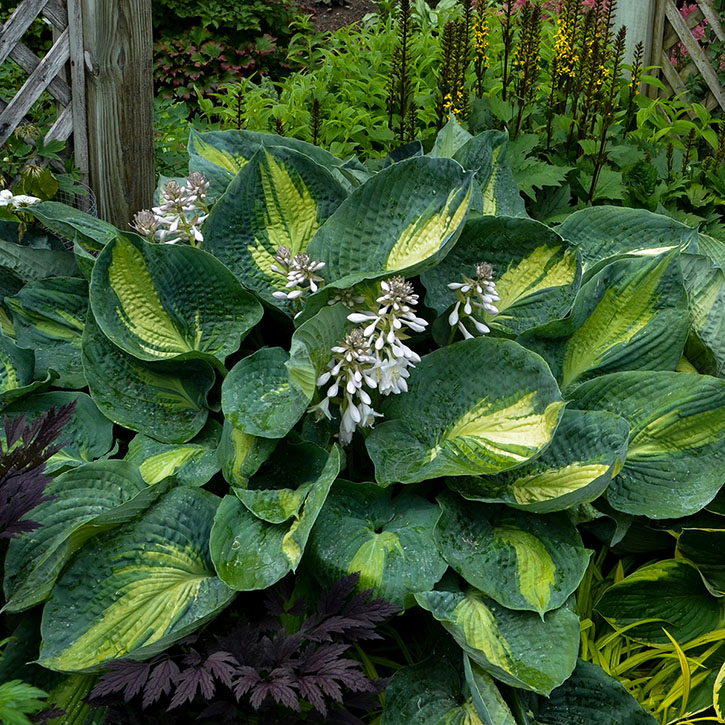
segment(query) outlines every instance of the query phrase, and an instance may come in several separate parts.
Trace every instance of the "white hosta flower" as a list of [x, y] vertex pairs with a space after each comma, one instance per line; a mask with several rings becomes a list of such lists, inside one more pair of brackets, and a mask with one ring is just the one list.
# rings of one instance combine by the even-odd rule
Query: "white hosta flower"
[[500, 300], [495, 287], [493, 266], [488, 263], [484, 262], [476, 265], [476, 279], [461, 275], [464, 281], [449, 283], [448, 288], [455, 292], [458, 299], [448, 318], [448, 322], [451, 327], [458, 327], [466, 340], [475, 337], [464, 323], [464, 319], [469, 320], [478, 333], [483, 334], [490, 332], [490, 328], [474, 315], [477, 310], [494, 315], [499, 312], [493, 303]]
[[328, 305], [332, 306], [333, 304], [341, 303], [350, 310], [357, 310], [365, 301], [365, 297], [361, 295], [356, 295], [353, 288], [340, 290], [328, 300]]
[[19, 194], [15, 196], [9, 189], [0, 190], [0, 207], [11, 206], [15, 209], [20, 209], [31, 206], [40, 202], [42, 199], [32, 196]]
[[333, 356], [326, 369], [318, 378], [317, 385], [321, 387], [329, 385], [321, 402], [309, 409], [320, 417], [324, 416], [331, 420], [330, 403], [335, 402], [339, 405], [341, 418], [339, 437], [342, 444], [350, 443], [355, 428], [372, 426], [375, 418], [381, 416], [372, 407], [372, 400], [366, 388], [373, 389], [377, 387], [377, 378], [374, 372], [376, 359], [371, 353], [369, 343], [358, 327], [349, 333], [343, 343], [332, 348]]
[[381, 394], [399, 393], [407, 390], [406, 380], [409, 375], [407, 368], [420, 361], [420, 357], [403, 342], [408, 336], [408, 331], [421, 332], [425, 330], [427, 321], [417, 316], [414, 309], [418, 301], [418, 295], [414, 294], [412, 285], [400, 276], [381, 282], [381, 295], [375, 300], [381, 305], [376, 312], [361, 313], [355, 312], [348, 315], [348, 320], [358, 324], [364, 324], [363, 335], [368, 338], [376, 356], [376, 365], [375, 370]]
[[209, 183], [200, 172], [191, 172], [183, 186], [173, 180], [166, 182], [162, 188], [160, 195], [160, 203], [151, 210], [144, 210], [137, 213], [131, 226], [138, 232], [152, 241], [168, 244], [184, 242], [197, 246], [204, 240], [201, 226], [208, 217], [209, 211], [206, 201], [209, 187]]
[[272, 293], [276, 299], [285, 300], [296, 300], [308, 292], [315, 293], [325, 281], [317, 272], [324, 268], [325, 263], [320, 261], [311, 259], [307, 253], [300, 253], [292, 257], [289, 248], [282, 246], [276, 251], [275, 264], [271, 265], [270, 270], [287, 278], [285, 288], [290, 291], [278, 290]]

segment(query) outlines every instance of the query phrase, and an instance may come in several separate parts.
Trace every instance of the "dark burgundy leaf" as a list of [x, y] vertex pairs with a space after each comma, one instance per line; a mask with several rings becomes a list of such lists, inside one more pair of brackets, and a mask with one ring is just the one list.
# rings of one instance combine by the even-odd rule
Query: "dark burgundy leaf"
[[152, 670], [145, 688], [142, 707], [145, 708], [158, 701], [161, 697], [169, 694], [179, 678], [180, 672], [178, 665], [171, 658], [166, 658], [156, 664]]

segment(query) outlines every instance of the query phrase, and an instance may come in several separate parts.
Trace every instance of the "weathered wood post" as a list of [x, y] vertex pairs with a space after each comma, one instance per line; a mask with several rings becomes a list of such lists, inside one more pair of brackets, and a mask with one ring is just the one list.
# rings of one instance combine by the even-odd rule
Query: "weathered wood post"
[[135, 212], [151, 205], [155, 183], [154, 167], [152, 41], [151, 0], [81, 0], [86, 71], [86, 93], [90, 184], [97, 196], [99, 216], [125, 230]]

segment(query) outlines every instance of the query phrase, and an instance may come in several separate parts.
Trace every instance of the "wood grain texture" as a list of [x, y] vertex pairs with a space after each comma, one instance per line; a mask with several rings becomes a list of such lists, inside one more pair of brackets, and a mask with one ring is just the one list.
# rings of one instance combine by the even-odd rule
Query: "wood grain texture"
[[88, 124], [90, 184], [97, 197], [99, 216], [122, 229], [127, 228], [136, 211], [151, 206], [155, 181], [154, 162], [151, 0], [82, 0], [83, 31], [86, 65], [86, 99]]
[[[37, 67], [41, 60], [28, 48], [22, 42], [18, 42], [14, 48], [10, 51], [10, 58], [16, 62], [26, 73], [31, 74]], [[58, 101], [63, 105], [68, 105], [71, 101], [71, 89], [65, 81], [57, 75], [50, 83], [47, 88], [48, 92]]]
[[12, 49], [22, 37], [25, 32], [44, 7], [48, 0], [24, 0], [16, 9], [4, 25], [0, 31], [0, 65], [6, 60]]
[[71, 111], [73, 134], [74, 163], [81, 173], [81, 181], [87, 185], [89, 181], [89, 165], [86, 99], [86, 88], [82, 14], [81, 0], [67, 0], [67, 9], [69, 21], [70, 56], [70, 79], [72, 92]]

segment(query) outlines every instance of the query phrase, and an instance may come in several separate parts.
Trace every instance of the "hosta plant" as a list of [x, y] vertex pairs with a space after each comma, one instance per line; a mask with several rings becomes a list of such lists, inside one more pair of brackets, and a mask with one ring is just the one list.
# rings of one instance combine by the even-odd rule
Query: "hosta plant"
[[[423, 659], [395, 672], [385, 697], [382, 723], [655, 723], [615, 679], [579, 656], [580, 620], [576, 597], [598, 537], [612, 545], [647, 527], [681, 532], [677, 553], [605, 588], [595, 606], [602, 617], [637, 640], [668, 648], [722, 628], [722, 553], [725, 414], [722, 245], [697, 230], [652, 212], [603, 206], [582, 209], [555, 230], [528, 218], [506, 159], [507, 135], [496, 130], [470, 136], [451, 119], [428, 155], [415, 143], [390, 156], [378, 173], [301, 141], [246, 131], [191, 133], [188, 178], [163, 182], [156, 208], [140, 213], [132, 229], [121, 230], [57, 203], [36, 203], [23, 210], [72, 244], [72, 251], [36, 249], [2, 241], [2, 399], [7, 417], [32, 420], [54, 406], [76, 401], [59, 449], [49, 460], [48, 499], [27, 514], [39, 527], [10, 541], [5, 563], [5, 611], [15, 614], [42, 607], [38, 647], [26, 660], [60, 674], [82, 701], [100, 672], [118, 670], [120, 660], [159, 663], [171, 646], [252, 601], [250, 592], [267, 589], [294, 572], [324, 588], [355, 572], [359, 587], [405, 611], [391, 623], [403, 632], [411, 618], [438, 633]], [[720, 708], [719, 677], [697, 707]]]

